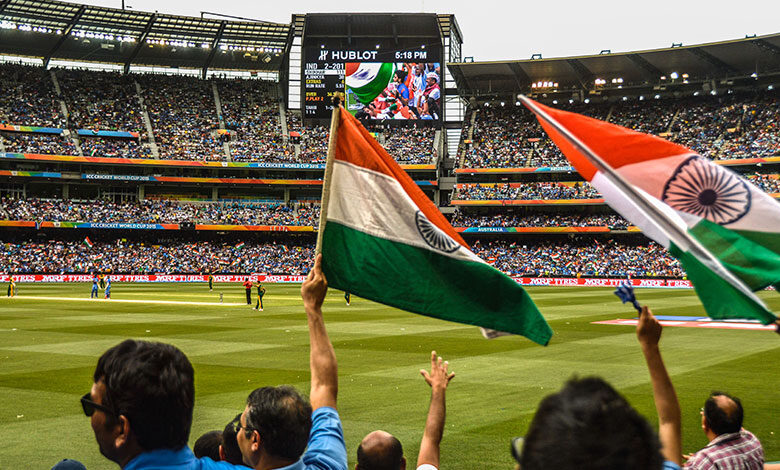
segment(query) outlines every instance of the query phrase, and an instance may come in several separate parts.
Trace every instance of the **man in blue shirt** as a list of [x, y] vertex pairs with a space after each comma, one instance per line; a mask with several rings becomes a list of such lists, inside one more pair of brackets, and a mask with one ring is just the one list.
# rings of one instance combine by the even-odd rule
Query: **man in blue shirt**
[[324, 325], [321, 308], [327, 291], [327, 281], [321, 269], [322, 256], [318, 254], [313, 268], [304, 282], [301, 291], [309, 326], [310, 338], [310, 359], [311, 379], [310, 404], [291, 386], [264, 387], [254, 390], [248, 398], [246, 407], [240, 418], [240, 427], [237, 438], [245, 463], [257, 470], [268, 469], [299, 470], [347, 470], [346, 448], [339, 415], [336, 410], [338, 384], [336, 356]]
[[[188, 358], [177, 348], [168, 344], [131, 340], [126, 340], [103, 353], [93, 375], [94, 382], [91, 390], [81, 398], [82, 409], [89, 418], [101, 453], [125, 470], [214, 470], [247, 469], [224, 462], [215, 462], [209, 458], [197, 459], [187, 445], [192, 422], [194, 403], [194, 370]], [[280, 468], [330, 470], [346, 470], [347, 460], [343, 434], [336, 407], [337, 378], [335, 354], [324, 327], [321, 308], [327, 289], [327, 284], [321, 270], [321, 257], [317, 258], [315, 267], [301, 289], [310, 330], [311, 352], [311, 406], [303, 399], [287, 399], [298, 394], [290, 387], [267, 387], [253, 392], [241, 417], [238, 440], [245, 462], [255, 465], [268, 463], [267, 469]], [[256, 412], [266, 404], [257, 402], [256, 398], [267, 396], [263, 389], [278, 390], [270, 396], [281, 396], [281, 407], [274, 410], [282, 414], [281, 420], [287, 428], [304, 426], [303, 447], [309, 446], [303, 457], [289, 453], [276, 455], [272, 443], [284, 445], [286, 436], [273, 427], [274, 421]]]

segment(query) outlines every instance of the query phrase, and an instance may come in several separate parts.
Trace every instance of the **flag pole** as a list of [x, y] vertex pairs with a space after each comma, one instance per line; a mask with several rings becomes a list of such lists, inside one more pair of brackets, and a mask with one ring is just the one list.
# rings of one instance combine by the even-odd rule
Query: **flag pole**
[[335, 152], [337, 135], [340, 119], [341, 106], [340, 105], [340, 98], [337, 94], [333, 99], [333, 110], [329, 137], [327, 159], [323, 180], [321, 200], [320, 216], [316, 246], [315, 253], [317, 254], [321, 253], [321, 249], [324, 231], [326, 222], [328, 205], [330, 194], [330, 188], [331, 178], [335, 157]]
[[[606, 162], [583, 142], [551, 116], [540, 108], [531, 100], [524, 95], [518, 95], [519, 100], [535, 114], [543, 119], [556, 130], [571, 144], [579, 151], [585, 155], [594, 167], [608, 178], [610, 182], [631, 196], [636, 207], [646, 214], [651, 212], [656, 218], [647, 218], [651, 220], [664, 221], [664, 215], [632, 187], [624, 182]], [[761, 307], [769, 311], [765, 303], [759, 298], [738, 278], [724, 267], [721, 262], [689, 234], [672, 223], [656, 223], [657, 227], [671, 240], [687, 244], [693, 255], [704, 263], [740, 292]]]

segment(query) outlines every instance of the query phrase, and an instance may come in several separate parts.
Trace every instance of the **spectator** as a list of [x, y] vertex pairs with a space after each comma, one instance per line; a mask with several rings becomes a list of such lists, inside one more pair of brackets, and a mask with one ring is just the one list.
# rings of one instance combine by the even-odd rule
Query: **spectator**
[[593, 469], [620, 469], [655, 470], [662, 467], [668, 470], [679, 469], [681, 460], [681, 414], [676, 394], [663, 362], [658, 345], [661, 334], [661, 325], [647, 307], [643, 307], [637, 327], [637, 336], [650, 373], [654, 399], [659, 420], [659, 429], [657, 437], [647, 422], [605, 381], [596, 377], [570, 380], [562, 390], [543, 399], [524, 439], [513, 439], [513, 454], [523, 470], [560, 468]]
[[104, 352], [99, 360], [93, 376], [94, 382], [91, 390], [81, 400], [84, 412], [89, 417], [101, 454], [124, 469], [130, 470], [165, 467], [172, 469], [198, 468], [202, 469], [235, 468], [227, 463], [216, 463], [209, 458], [197, 459], [187, 446], [193, 414], [194, 396], [193, 368], [186, 356], [174, 346], [143, 341], [126, 340]]
[[321, 269], [322, 256], [318, 255], [312, 270], [303, 284], [301, 290], [309, 326], [311, 383], [310, 404], [294, 388], [287, 386], [258, 388], [249, 395], [246, 408], [240, 418], [240, 428], [237, 439], [245, 462], [257, 470], [286, 469], [346, 470], [347, 464], [346, 450], [340, 419], [336, 410], [338, 385], [336, 357], [324, 325], [321, 307], [327, 292], [327, 281]]
[[197, 458], [208, 457], [215, 461], [220, 461], [220, 448], [222, 445], [222, 432], [216, 430], [214, 431], [210, 431], [205, 433], [198, 438], [193, 446], [193, 453]]
[[219, 448], [219, 460], [228, 462], [234, 465], [244, 465], [243, 461], [243, 457], [237, 441], [237, 434], [240, 424], [241, 413], [239, 413], [231, 422], [226, 425], [222, 433], [222, 442]]
[[[433, 351], [431, 355], [431, 373], [424, 370], [420, 371], [428, 384], [432, 389], [432, 393], [426, 425], [421, 443], [416, 466], [417, 470], [435, 470], [439, 468], [440, 456], [440, 443], [443, 435], [446, 412], [445, 405], [445, 394], [447, 386], [455, 374], [447, 372], [448, 364]], [[389, 433], [380, 430], [369, 433], [362, 441], [358, 448], [356, 470], [405, 470], [406, 462], [400, 441]]]
[[748, 470], [760, 470], [764, 468], [764, 453], [761, 444], [754, 435], [742, 427], [743, 415], [743, 409], [739, 399], [722, 392], [713, 392], [706, 401], [702, 413], [702, 428], [710, 443], [688, 458], [685, 468], [695, 470], [708, 470], [712, 469], [727, 470], [731, 469]]

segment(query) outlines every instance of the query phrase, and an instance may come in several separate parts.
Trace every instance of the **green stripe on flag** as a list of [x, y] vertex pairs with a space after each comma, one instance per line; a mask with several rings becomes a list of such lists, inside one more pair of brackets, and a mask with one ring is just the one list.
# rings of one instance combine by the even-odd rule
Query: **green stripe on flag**
[[[780, 254], [773, 251], [755, 242], [755, 235], [761, 235], [761, 232], [742, 233], [725, 228], [705, 219], [703, 219], [694, 226], [690, 228], [689, 232], [720, 260], [723, 265], [743, 281], [751, 290], [755, 291], [780, 282]], [[778, 236], [773, 234], [767, 234], [766, 241], [770, 241], [771, 235]], [[753, 241], [744, 235], [753, 235]]]
[[742, 293], [702, 263], [694, 255], [680, 249], [673, 242], [669, 248], [669, 252], [680, 261], [693, 285], [696, 292], [709, 316], [714, 319], [737, 318], [755, 319], [760, 321], [764, 324], [770, 324], [775, 322], [776, 318], [774, 314]]
[[445, 320], [475, 325], [500, 331], [522, 335], [545, 346], [552, 336], [552, 331], [524, 289], [513, 280], [487, 264], [456, 259], [428, 249], [416, 247], [372, 236], [329, 220], [323, 235], [322, 249], [324, 256], [323, 270], [330, 286], [401, 309]]
[[393, 75], [395, 67], [392, 63], [382, 63], [375, 78], [365, 85], [357, 88], [349, 87], [361, 103], [367, 105], [373, 101], [388, 85]]

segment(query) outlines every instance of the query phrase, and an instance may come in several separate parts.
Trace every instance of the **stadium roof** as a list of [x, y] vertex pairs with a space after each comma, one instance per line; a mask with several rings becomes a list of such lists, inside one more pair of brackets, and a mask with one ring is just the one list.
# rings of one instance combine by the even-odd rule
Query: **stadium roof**
[[675, 45], [670, 48], [620, 53], [605, 51], [598, 55], [544, 59], [540, 57], [526, 60], [487, 62], [449, 63], [448, 67], [455, 78], [462, 96], [484, 97], [518, 93], [556, 92], [592, 92], [601, 89], [639, 87], [656, 87], [687, 83], [698, 83], [700, 89], [702, 82], [750, 77], [755, 73], [756, 77], [780, 76], [780, 34], [776, 34], [690, 46]]
[[192, 17], [76, 4], [50, 0], [0, 0], [0, 53], [41, 57], [47, 64], [52, 58], [82, 61], [91, 61], [123, 64], [127, 70], [131, 65], [152, 65], [185, 67], [205, 69], [276, 71], [280, 69], [291, 39], [289, 24], [248, 20], [236, 21], [198, 17]]

